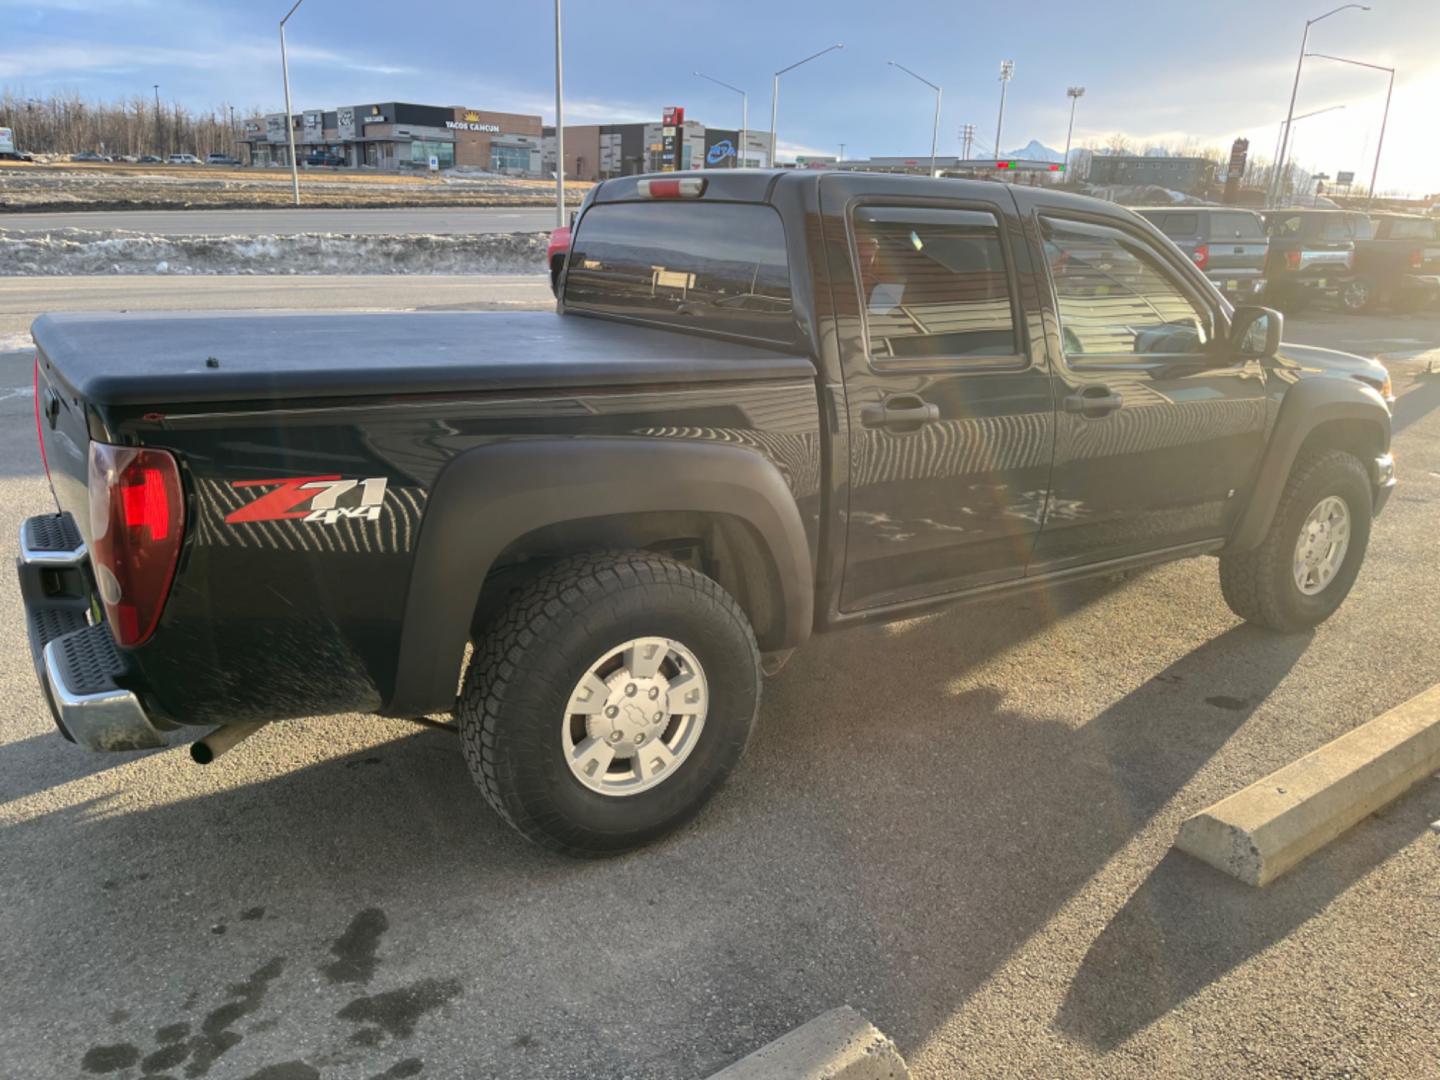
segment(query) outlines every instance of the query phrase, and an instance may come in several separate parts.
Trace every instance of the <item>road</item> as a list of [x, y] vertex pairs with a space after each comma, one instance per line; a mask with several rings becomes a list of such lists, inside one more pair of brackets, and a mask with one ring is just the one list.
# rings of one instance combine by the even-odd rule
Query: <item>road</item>
[[[1343, 333], [1393, 342], [1400, 488], [1374, 531], [1368, 562], [1347, 605], [1315, 634], [1276, 638], [1239, 625], [1221, 601], [1212, 559], [815, 639], [768, 685], [757, 735], [736, 777], [691, 827], [648, 850], [606, 862], [569, 862], [526, 847], [483, 806], [449, 733], [391, 720], [339, 715], [271, 726], [205, 770], [178, 749], [109, 756], [82, 753], [56, 737], [30, 668], [15, 585], [0, 586], [0, 839], [0, 1058], [8, 1075], [239, 1078], [506, 1077], [698, 1078], [828, 1008], [849, 1001], [895, 1038], [920, 1077], [1432, 1076], [1440, 1045], [1440, 843], [1426, 824], [1440, 816], [1440, 781], [1428, 782], [1262, 893], [1167, 850], [1180, 822], [1193, 812], [1440, 680], [1440, 585], [1434, 539], [1440, 496], [1440, 379], [1425, 376], [1418, 341], [1440, 351], [1440, 319], [1350, 323]], [[0, 535], [48, 505], [33, 438], [26, 354], [0, 359]], [[175, 306], [207, 306], [232, 295], [202, 279], [153, 283]], [[0, 283], [7, 311], [54, 300], [47, 283]], [[304, 304], [352, 306], [358, 283], [340, 281], [304, 293]], [[432, 282], [380, 281], [402, 305], [436, 298]], [[1337, 339], [1327, 320], [1295, 320], [1291, 337]], [[495, 299], [478, 280], [466, 295]]]
[[122, 230], [154, 235], [264, 235], [320, 232], [372, 235], [451, 234], [546, 231], [555, 227], [554, 208], [505, 208], [426, 207], [390, 209], [309, 209], [301, 207], [246, 210], [145, 210], [89, 211], [0, 214], [0, 230], [48, 232], [61, 229]]

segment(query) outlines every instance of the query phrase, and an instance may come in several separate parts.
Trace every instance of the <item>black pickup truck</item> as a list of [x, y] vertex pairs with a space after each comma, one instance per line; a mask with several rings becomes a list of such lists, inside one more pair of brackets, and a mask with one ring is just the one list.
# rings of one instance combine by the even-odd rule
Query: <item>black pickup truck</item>
[[1190, 260], [1135, 214], [1094, 200], [1006, 184], [905, 177], [736, 170], [608, 180], [593, 191], [577, 220], [555, 313], [52, 314], [35, 322], [37, 429], [59, 512], [25, 522], [18, 565], [37, 669], [62, 735], [93, 750], [161, 747], [196, 725], [215, 729], [191, 746], [197, 760], [215, 756], [263, 722], [324, 713], [456, 714], [465, 758], [490, 804], [527, 837], [572, 854], [622, 851], [662, 834], [695, 813], [741, 757], [757, 714], [762, 679], [813, 633], [1185, 556], [1218, 555], [1222, 595], [1240, 617], [1285, 633], [1317, 625], [1339, 606], [1359, 572], [1372, 522], [1394, 485], [1385, 369], [1358, 357], [1280, 344], [1282, 316], [1263, 307], [1232, 309]]

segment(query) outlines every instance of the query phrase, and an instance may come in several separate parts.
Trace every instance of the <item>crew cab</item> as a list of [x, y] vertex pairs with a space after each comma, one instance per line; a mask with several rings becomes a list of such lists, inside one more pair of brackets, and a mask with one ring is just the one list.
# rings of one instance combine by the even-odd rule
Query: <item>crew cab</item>
[[36, 424], [57, 510], [24, 522], [18, 567], [37, 672], [62, 735], [91, 750], [136, 750], [193, 738], [192, 757], [209, 761], [265, 722], [320, 714], [455, 715], [464, 757], [489, 804], [528, 838], [570, 854], [606, 854], [650, 841], [694, 815], [739, 761], [758, 713], [762, 681], [813, 635], [1023, 589], [1059, 590], [1075, 578], [1192, 556], [1218, 556], [1221, 594], [1240, 617], [1284, 634], [1316, 626], [1340, 605], [1360, 570], [1373, 521], [1395, 484], [1385, 369], [1369, 360], [1281, 343], [1282, 315], [1265, 307], [1231, 307], [1196, 265], [1136, 214], [1080, 196], [998, 183], [834, 172], [719, 171], [610, 179], [591, 191], [575, 223], [556, 312], [50, 314], [34, 323]]
[[1267, 212], [1264, 217], [1270, 241], [1266, 269], [1268, 301], [1292, 312], [1300, 310], [1314, 299], [1337, 299], [1352, 281], [1356, 265], [1356, 242], [1371, 235], [1367, 215], [1354, 211], [1315, 209], [1281, 209]]
[[1370, 221], [1373, 232], [1371, 239], [1357, 241], [1355, 281], [1340, 297], [1348, 308], [1360, 311], [1383, 305], [1405, 309], [1415, 309], [1440, 304], [1440, 220], [1416, 215], [1385, 213], [1371, 215]]
[[1266, 286], [1265, 272], [1269, 245], [1263, 220], [1255, 211], [1231, 207], [1175, 207], [1171, 208], [1140, 208], [1135, 211], [1151, 222], [1180, 248], [1232, 303], [1258, 302], [1265, 296]]

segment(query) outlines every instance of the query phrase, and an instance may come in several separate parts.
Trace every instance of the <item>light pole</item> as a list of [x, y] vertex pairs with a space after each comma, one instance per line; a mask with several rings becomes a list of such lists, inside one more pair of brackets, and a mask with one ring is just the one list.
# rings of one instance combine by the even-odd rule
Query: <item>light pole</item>
[[742, 125], [740, 133], [740, 145], [737, 166], [743, 166], [746, 158], [746, 149], [748, 138], [748, 93], [732, 85], [698, 71], [694, 71], [694, 75], [727, 89], [740, 95], [742, 99]]
[[1072, 103], [1064, 157], [1062, 163], [1068, 175], [1070, 153], [1076, 107], [1079, 98], [1085, 94], [1085, 86], [1072, 86], [1067, 89], [1067, 96], [1071, 99]]
[[995, 155], [998, 160], [1000, 156], [1001, 140], [1003, 125], [1003, 116], [1007, 83], [1013, 78], [1014, 64], [1013, 60], [1003, 60], [1000, 66], [1000, 79], [1002, 86], [997, 124], [997, 134], [995, 144]]
[[286, 46], [285, 25], [304, 0], [297, 0], [279, 24], [285, 103], [285, 122], [287, 131], [292, 178], [293, 200], [296, 206], [300, 206], [300, 196], [298, 180], [298, 165], [295, 143]]
[[1277, 199], [1280, 193], [1278, 188], [1279, 178], [1283, 172], [1284, 161], [1288, 148], [1288, 143], [1296, 99], [1311, 26], [1341, 11], [1353, 8], [1365, 11], [1371, 10], [1367, 5], [1356, 3], [1347, 3], [1306, 21], [1301, 44], [1299, 57], [1288, 110], [1281, 141], [1280, 151], [1276, 163], [1276, 186], [1272, 186], [1271, 197]]
[[930, 170], [929, 176], [934, 179], [936, 172], [936, 155], [938, 136], [938, 130], [941, 112], [942, 88], [895, 61], [889, 59], [888, 64], [897, 68], [933, 89], [936, 94], [934, 120], [932, 130], [932, 138]]
[[837, 164], [845, 160], [845, 155], [846, 143], [842, 142], [839, 145], [839, 156]]
[[563, 66], [561, 0], [555, 0], [554, 7], [555, 48], [556, 140], [556, 228], [563, 228], [565, 223], [563, 104]]
[[1326, 54], [1308, 53], [1306, 55], [1386, 72], [1389, 76], [1386, 100], [1377, 145], [1368, 202], [1373, 203], [1375, 196], [1375, 187], [1386, 125], [1388, 121], [1388, 111], [1391, 100], [1396, 69], [1384, 66]]
[[155, 96], [156, 130], [156, 137], [157, 141], [156, 150], [156, 157], [162, 152], [162, 127], [158, 89], [158, 84], [153, 84]]
[[780, 76], [796, 68], [830, 52], [844, 48], [843, 44], [838, 43], [822, 50], [804, 59], [779, 70], [774, 73], [772, 84], [771, 137], [770, 160], [769, 164], [771, 168], [777, 167], [778, 138], [777, 125], [777, 115], [779, 80]]
[[[1292, 118], [1292, 124], [1297, 124], [1303, 120], [1314, 116], [1333, 111], [1343, 110], [1346, 106], [1342, 104], [1331, 106], [1296, 116]], [[1277, 129], [1277, 145], [1274, 159], [1272, 159], [1272, 170], [1276, 168], [1275, 162], [1278, 162], [1280, 140], [1284, 130], [1284, 121], [1279, 121]], [[1273, 175], [1269, 182], [1274, 183]]]

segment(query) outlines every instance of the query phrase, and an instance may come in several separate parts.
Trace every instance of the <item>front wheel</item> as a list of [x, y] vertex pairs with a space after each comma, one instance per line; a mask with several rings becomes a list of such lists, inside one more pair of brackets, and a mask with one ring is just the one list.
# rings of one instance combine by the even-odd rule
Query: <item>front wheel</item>
[[715, 791], [743, 754], [757, 713], [760, 689], [759, 655], [749, 622], [733, 598], [708, 576], [647, 551], [578, 555], [558, 561], [519, 591], [476, 647], [460, 696], [458, 718], [466, 762], [490, 805], [524, 836], [547, 847], [577, 855], [601, 855], [628, 850], [663, 835], [693, 816]]
[[1369, 476], [1362, 462], [1347, 452], [1331, 449], [1298, 460], [1283, 491], [1270, 529], [1259, 546], [1247, 551], [1222, 553], [1220, 563], [1221, 590], [1231, 610], [1247, 621], [1280, 632], [1293, 633], [1313, 628], [1331, 615], [1348, 595], [1363, 562], [1371, 527], [1373, 500]]

